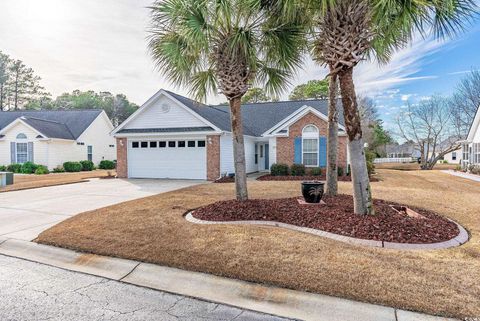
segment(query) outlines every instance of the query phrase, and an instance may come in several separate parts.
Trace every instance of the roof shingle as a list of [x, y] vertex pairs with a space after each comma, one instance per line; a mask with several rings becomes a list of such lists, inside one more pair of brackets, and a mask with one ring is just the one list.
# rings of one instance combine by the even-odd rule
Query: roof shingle
[[23, 121], [45, 135], [49, 138], [76, 140], [90, 125], [98, 116], [103, 111], [98, 109], [93, 109], [91, 110], [66, 110], [44, 111], [16, 111], [0, 112], [0, 130], [1, 130], [17, 119], [22, 117]]
[[[328, 116], [328, 100], [324, 99], [320, 100], [308, 100], [255, 103], [242, 104], [242, 117], [244, 134], [252, 136], [260, 136], [266, 131], [299, 109], [304, 106], [309, 106], [317, 110], [324, 115]], [[229, 106], [225, 105], [212, 106], [203, 104], [182, 96], [169, 91], [165, 91], [186, 106], [222, 130], [227, 131], [231, 131], [230, 120], [230, 113]], [[339, 111], [339, 124], [344, 126], [343, 111], [340, 99], [337, 103]]]

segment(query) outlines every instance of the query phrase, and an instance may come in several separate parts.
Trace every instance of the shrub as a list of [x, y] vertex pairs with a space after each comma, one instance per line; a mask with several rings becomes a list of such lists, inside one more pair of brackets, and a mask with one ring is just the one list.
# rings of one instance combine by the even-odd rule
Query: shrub
[[462, 166], [460, 165], [456, 165], [454, 171], [461, 171], [462, 170]]
[[315, 176], [321, 176], [322, 174], [322, 168], [318, 167], [314, 167], [310, 169], [310, 175]]
[[111, 169], [115, 169], [115, 162], [110, 160], [102, 160], [99, 164], [99, 168], [102, 169], [110, 170]]
[[60, 166], [59, 166], [55, 168], [54, 168], [52, 172], [55, 173], [61, 173], [65, 172], [64, 168]]
[[39, 165], [36, 169], [34, 173], [37, 175], [40, 175], [49, 174], [49, 171], [47, 167], [42, 165]]
[[473, 174], [480, 175], [480, 166], [478, 165], [469, 165], [469, 172]]
[[304, 176], [306, 171], [305, 166], [306, 165], [300, 164], [292, 164], [290, 168], [290, 172], [292, 176]]
[[287, 164], [272, 164], [271, 167], [270, 171], [272, 176], [287, 176], [289, 173], [289, 168]]
[[369, 176], [375, 173], [374, 159], [376, 158], [376, 154], [374, 152], [367, 150], [366, 150], [365, 154], [366, 158], [367, 168], [368, 174]]
[[31, 162], [26, 162], [22, 165], [21, 169], [21, 173], [26, 174], [31, 174], [35, 173], [35, 172], [39, 165], [35, 164]]
[[80, 161], [80, 162], [82, 166], [82, 171], [90, 171], [94, 170], [95, 167], [93, 162], [92, 161], [84, 160], [85, 161]]
[[339, 176], [343, 176], [344, 174], [344, 169], [342, 167], [338, 167], [337, 170], [338, 177]]
[[12, 164], [7, 166], [7, 171], [15, 173], [21, 173], [22, 168], [22, 164]]
[[7, 169], [7, 167], [3, 165], [0, 165], [0, 171], [6, 171]]
[[82, 169], [82, 164], [78, 162], [65, 162], [63, 165], [64, 170], [67, 172], [80, 172]]

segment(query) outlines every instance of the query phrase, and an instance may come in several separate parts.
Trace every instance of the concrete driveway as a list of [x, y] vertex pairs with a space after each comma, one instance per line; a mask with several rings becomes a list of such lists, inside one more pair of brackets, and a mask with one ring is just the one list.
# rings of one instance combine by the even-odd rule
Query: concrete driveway
[[93, 179], [88, 182], [18, 191], [0, 193], [0, 238], [13, 238], [30, 241], [36, 238], [41, 232], [58, 223], [70, 217], [83, 212], [127, 201], [204, 183], [204, 181], [184, 180], [169, 180], [135, 179], [126, 180], [120, 179]]

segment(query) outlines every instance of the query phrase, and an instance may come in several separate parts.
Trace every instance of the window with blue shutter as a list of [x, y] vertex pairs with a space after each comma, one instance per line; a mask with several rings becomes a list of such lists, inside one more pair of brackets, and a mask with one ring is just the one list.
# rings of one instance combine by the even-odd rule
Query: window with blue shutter
[[327, 142], [326, 137], [322, 136], [320, 136], [319, 139], [319, 167], [326, 167], [327, 155]]
[[302, 138], [300, 137], [296, 137], [294, 140], [294, 163], [297, 164], [301, 164], [302, 162]]

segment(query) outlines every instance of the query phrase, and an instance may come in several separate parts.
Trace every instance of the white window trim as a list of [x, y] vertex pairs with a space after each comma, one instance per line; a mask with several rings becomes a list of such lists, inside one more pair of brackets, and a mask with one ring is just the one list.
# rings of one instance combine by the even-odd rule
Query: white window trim
[[[93, 161], [93, 145], [87, 145], [87, 160]], [[89, 147], [91, 148], [91, 152], [89, 152]], [[88, 156], [92, 155], [91, 156], [91, 157]]]
[[[318, 127], [313, 124], [309, 124], [305, 126], [304, 126], [302, 130], [301, 143], [301, 160], [302, 164], [306, 167], [319, 167], [319, 137], [319, 131]], [[316, 164], [314, 165], [305, 165], [304, 162], [304, 154], [306, 153], [311, 154], [315, 154], [314, 152], [304, 152], [304, 140], [307, 139], [315, 139], [316, 141], [316, 146], [315, 144], [317, 151]], [[310, 126], [312, 126], [317, 130], [314, 132], [310, 132], [304, 133], [305, 129]]]
[[[28, 142], [22, 141], [16, 141], [15, 144], [15, 163], [20, 164], [25, 164], [23, 163], [28, 162], [29, 157], [28, 146]], [[26, 161], [24, 162], [19, 162], [18, 157], [18, 145], [21, 144], [25, 144], [26, 148], [26, 152], [24, 153], [26, 156]]]

